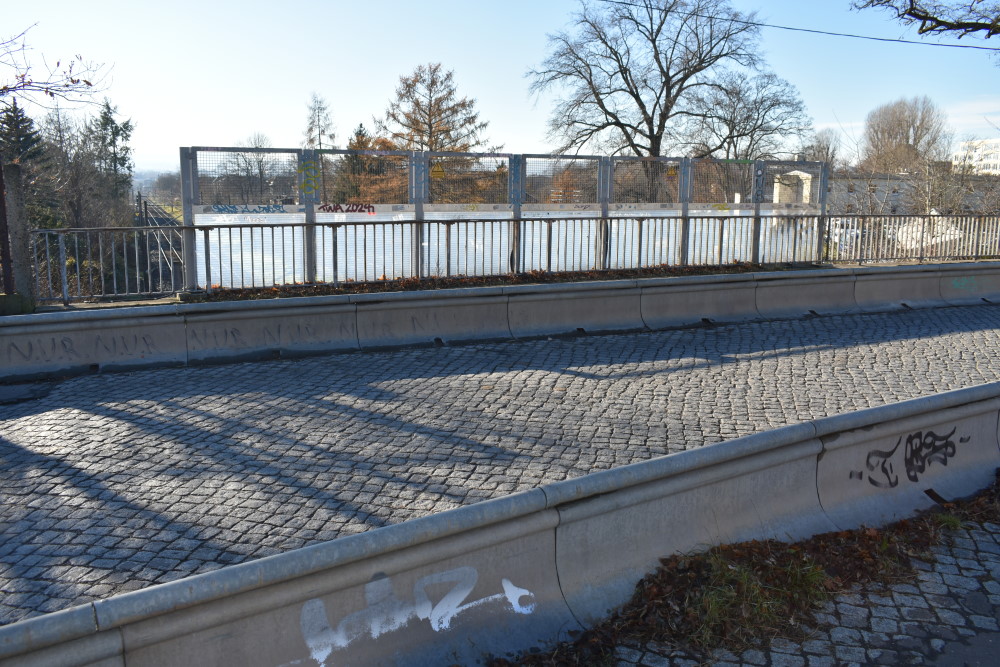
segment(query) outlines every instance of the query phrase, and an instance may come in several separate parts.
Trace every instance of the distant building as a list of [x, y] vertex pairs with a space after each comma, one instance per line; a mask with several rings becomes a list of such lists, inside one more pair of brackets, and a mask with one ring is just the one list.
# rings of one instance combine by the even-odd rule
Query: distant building
[[973, 173], [993, 175], [1000, 175], [1000, 138], [994, 139], [975, 140], [961, 142], [957, 151], [953, 154], [952, 163], [956, 168], [967, 166]]

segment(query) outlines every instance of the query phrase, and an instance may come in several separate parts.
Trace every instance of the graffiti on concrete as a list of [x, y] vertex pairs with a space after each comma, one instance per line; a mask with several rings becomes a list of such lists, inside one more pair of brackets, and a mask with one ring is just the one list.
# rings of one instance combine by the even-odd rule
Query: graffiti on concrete
[[976, 290], [978, 286], [976, 277], [961, 277], [957, 278], [953, 278], [951, 282], [953, 288], [968, 291]]
[[160, 352], [150, 334], [118, 334], [100, 333], [92, 338], [77, 336], [59, 336], [23, 338], [13, 336], [3, 344], [3, 358], [7, 365], [15, 365], [21, 363], [40, 363], [77, 361], [82, 359], [135, 358], [143, 358]]
[[256, 205], [252, 207], [247, 205], [229, 205], [217, 204], [211, 206], [212, 212], [218, 214], [255, 214], [264, 213], [268, 214], [281, 213], [288, 213], [283, 204], [268, 204]]
[[371, 215], [375, 215], [376, 211], [374, 205], [370, 204], [324, 204], [318, 208], [318, 212], [331, 213], [365, 213]]
[[[365, 609], [349, 614], [332, 628], [324, 602], [319, 599], [309, 599], [302, 607], [300, 621], [302, 634], [313, 661], [322, 666], [334, 651], [346, 648], [354, 641], [366, 636], [374, 639], [384, 634], [404, 627], [414, 619], [428, 621], [431, 629], [436, 632], [448, 630], [456, 617], [471, 609], [488, 605], [502, 605], [517, 614], [531, 614], [535, 607], [533, 593], [517, 586], [504, 577], [501, 581], [502, 592], [479, 599], [465, 602], [479, 580], [476, 568], [465, 566], [421, 577], [413, 586], [412, 600], [403, 600], [395, 595], [390, 578], [380, 576], [364, 585]], [[450, 584], [450, 588], [435, 603], [428, 590], [438, 590]]]
[[[918, 482], [920, 475], [924, 473], [930, 464], [934, 463], [946, 466], [949, 459], [957, 454], [957, 445], [952, 439], [957, 430], [957, 426], [945, 435], [938, 435], [932, 431], [918, 431], [909, 435], [904, 439], [902, 435], [891, 450], [871, 450], [865, 458], [869, 484], [879, 488], [895, 488], [899, 483], [899, 475], [896, 471], [899, 457], [897, 453], [903, 444], [901, 456], [902, 469], [910, 482]], [[851, 471], [849, 476], [853, 479], [863, 480], [865, 475], [864, 471]], [[968, 443], [970, 436], [959, 438], [958, 444]]]

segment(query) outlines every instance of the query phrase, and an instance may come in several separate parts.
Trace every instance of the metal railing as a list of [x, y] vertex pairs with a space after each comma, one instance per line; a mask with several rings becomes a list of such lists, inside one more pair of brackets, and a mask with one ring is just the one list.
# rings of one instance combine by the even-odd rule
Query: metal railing
[[829, 216], [826, 222], [823, 261], [844, 263], [856, 263], [957, 260], [973, 260], [1000, 257], [1000, 216], [914, 216], [908, 215], [870, 216]]
[[182, 235], [180, 226], [143, 226], [136, 227], [49, 229], [35, 230], [32, 235], [32, 251], [36, 299], [42, 302], [60, 300], [64, 303], [82, 299], [169, 295], [183, 290], [183, 272]]
[[[466, 219], [306, 222], [304, 214], [286, 213], [273, 216], [281, 221], [117, 228], [38, 230], [33, 234], [37, 298], [43, 301], [166, 295], [186, 290], [267, 287], [298, 284], [342, 284], [431, 277], [490, 276], [528, 272], [581, 272], [638, 269], [667, 266], [716, 266], [742, 262], [767, 265], [816, 262], [857, 263], [986, 259], [1000, 257], [1000, 217], [934, 216], [780, 216], [718, 215], [601, 217], [571, 216], [512, 219], [480, 217]], [[184, 284], [185, 275], [196, 275], [193, 284]]]

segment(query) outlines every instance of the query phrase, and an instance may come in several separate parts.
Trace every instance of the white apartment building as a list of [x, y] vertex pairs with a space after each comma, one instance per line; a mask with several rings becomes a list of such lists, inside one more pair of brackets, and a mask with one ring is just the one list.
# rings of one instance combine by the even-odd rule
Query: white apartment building
[[970, 166], [974, 173], [1000, 175], [1000, 138], [966, 141], [960, 143], [958, 149], [953, 155], [952, 162], [955, 167]]

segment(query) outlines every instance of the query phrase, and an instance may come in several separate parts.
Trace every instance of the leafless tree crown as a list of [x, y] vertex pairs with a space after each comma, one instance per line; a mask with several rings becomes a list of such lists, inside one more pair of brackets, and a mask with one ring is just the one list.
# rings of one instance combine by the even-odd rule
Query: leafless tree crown
[[875, 172], [895, 173], [922, 169], [925, 164], [932, 161], [946, 159], [949, 155], [952, 138], [945, 113], [934, 104], [927, 96], [900, 100], [878, 107], [869, 113], [866, 119], [862, 150], [862, 162], [866, 169]]
[[534, 92], [553, 90], [560, 94], [550, 121], [551, 133], [562, 141], [562, 150], [591, 148], [611, 152], [626, 152], [641, 156], [659, 156], [673, 144], [681, 122], [699, 114], [695, 104], [699, 95], [707, 98], [720, 73], [730, 67], [754, 68], [760, 63], [756, 49], [760, 29], [752, 24], [755, 14], [744, 15], [733, 10], [727, 0], [640, 0], [594, 4], [581, 0], [581, 8], [575, 17], [573, 31], [550, 35], [550, 54], [540, 67], [529, 72]]

